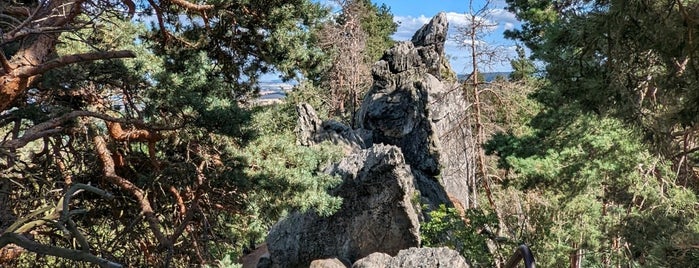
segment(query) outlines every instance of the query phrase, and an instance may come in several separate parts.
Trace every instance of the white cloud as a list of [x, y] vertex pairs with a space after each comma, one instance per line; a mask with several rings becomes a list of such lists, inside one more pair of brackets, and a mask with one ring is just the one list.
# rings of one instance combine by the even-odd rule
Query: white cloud
[[[464, 38], [458, 38], [458, 28], [467, 27], [470, 23], [470, 16], [464, 13], [452, 12], [446, 12], [449, 23], [449, 35], [445, 44], [445, 52], [450, 59], [451, 67], [458, 73], [467, 73], [471, 71], [469, 65], [470, 58], [468, 51], [464, 49], [470, 44], [470, 40], [462, 41]], [[481, 18], [476, 18], [481, 22], [496, 25], [491, 27], [483, 40], [476, 41], [478, 46], [492, 45], [501, 46], [502, 52], [501, 58], [514, 57], [514, 49], [510, 46], [512, 42], [503, 38], [503, 31], [516, 28], [520, 23], [513, 14], [501, 8], [494, 8], [488, 11], [488, 20]], [[416, 31], [425, 24], [429, 22], [431, 18], [424, 15], [417, 16], [406, 16], [394, 15], [394, 21], [398, 22], [399, 26], [393, 38], [398, 41], [403, 41], [410, 40]], [[496, 63], [485, 71], [506, 71], [512, 69], [506, 61], [502, 63]]]
[[492, 9], [490, 13], [491, 19], [500, 23], [506, 23], [519, 24], [519, 22], [516, 17], [516, 15], [504, 9], [500, 8], [495, 8], [497, 9]]
[[321, 0], [319, 1], [318, 1], [321, 5], [329, 8], [334, 12], [341, 10], [341, 6], [335, 1], [329, 0]]
[[[502, 8], [495, 8], [489, 10], [487, 13], [489, 18], [487, 19], [480, 17], [476, 18], [476, 21], [481, 22], [486, 25], [494, 25], [488, 28], [488, 32], [496, 31], [499, 26], [506, 30], [514, 29], [519, 23], [516, 18], [515, 15]], [[419, 17], [394, 15], [394, 21], [400, 24], [393, 38], [400, 41], [409, 40], [415, 32], [423, 25], [429, 22], [431, 18], [421, 14]], [[471, 24], [471, 18], [469, 14], [454, 12], [448, 12], [446, 13], [450, 26], [450, 34], [454, 33], [456, 29], [460, 28], [467, 27]]]
[[394, 16], [394, 21], [400, 24], [395, 34], [394, 32], [393, 38], [398, 41], [403, 41], [410, 40], [416, 31], [425, 24], [429, 22], [431, 18], [422, 15], [418, 17], [406, 16]]
[[469, 46], [474, 43], [477, 45], [475, 46], [484, 46], [488, 45], [485, 41], [479, 40], [475, 40], [475, 42], [472, 42], [471, 40], [465, 39], [467, 40], [463, 40], [461, 43], [462, 46]]
[[[472, 19], [470, 14], [451, 12], [447, 12], [447, 16], [451, 29], [458, 28], [469, 27], [472, 23]], [[498, 23], [494, 21], [480, 17], [475, 17], [474, 21], [478, 24], [485, 25], [492, 25], [490, 28], [494, 29]]]

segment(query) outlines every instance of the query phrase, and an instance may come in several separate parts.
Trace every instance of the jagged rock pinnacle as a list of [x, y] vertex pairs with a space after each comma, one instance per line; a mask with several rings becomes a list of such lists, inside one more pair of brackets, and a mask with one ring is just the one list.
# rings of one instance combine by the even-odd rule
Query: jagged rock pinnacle
[[411, 40], [413, 44], [417, 47], [424, 46], [434, 46], [436, 52], [440, 55], [444, 55], [444, 44], [446, 40], [448, 27], [448, 22], [446, 14], [447, 13], [441, 12], [432, 18], [430, 22], [422, 26], [413, 36]]

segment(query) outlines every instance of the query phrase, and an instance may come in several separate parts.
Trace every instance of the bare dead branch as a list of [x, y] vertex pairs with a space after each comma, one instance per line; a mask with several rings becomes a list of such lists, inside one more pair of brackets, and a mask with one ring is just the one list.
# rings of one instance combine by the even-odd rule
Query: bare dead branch
[[6, 6], [8, 7], [4, 7], [2, 11], [7, 14], [13, 16], [29, 16], [30, 13], [28, 8], [24, 7], [16, 6]]
[[69, 206], [71, 198], [80, 191], [85, 190], [98, 195], [104, 198], [109, 200], [114, 198], [112, 194], [106, 191], [93, 186], [80, 183], [76, 183], [69, 188], [64, 195], [64, 196], [58, 203], [57, 207], [61, 207], [59, 211], [61, 215], [59, 221], [59, 222], [66, 221], [69, 215]]
[[36, 226], [42, 225], [46, 222], [32, 221], [29, 220], [35, 219], [38, 216], [52, 209], [52, 207], [44, 207], [38, 209], [23, 217], [15, 221], [12, 225], [7, 228], [4, 232], [8, 233], [12, 232], [13, 233], [24, 233], [30, 230]]
[[[105, 114], [88, 111], [73, 111], [51, 119], [31, 127], [25, 131], [23, 136], [9, 140], [0, 143], [0, 148], [9, 149], [17, 149], [22, 147], [34, 140], [58, 133], [59, 133], [63, 130], [59, 127], [70, 120], [78, 117], [89, 116], [105, 120], [105, 121], [121, 123], [128, 123], [140, 125], [145, 125], [141, 120], [129, 120], [121, 118], [112, 117]], [[177, 126], [175, 127], [154, 127], [153, 130], [174, 130], [183, 126]], [[155, 135], [151, 135], [150, 138], [155, 138]]]

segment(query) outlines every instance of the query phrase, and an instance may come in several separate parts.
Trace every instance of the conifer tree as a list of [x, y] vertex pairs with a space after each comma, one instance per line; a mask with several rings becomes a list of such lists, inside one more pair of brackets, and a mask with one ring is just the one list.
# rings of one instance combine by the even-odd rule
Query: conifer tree
[[697, 202], [694, 145], [696, 141], [695, 123], [696, 91], [689, 88], [697, 84], [696, 60], [697, 50], [694, 40], [697, 30], [694, 26], [696, 1], [655, 1], [633, 0], [591, 1], [530, 1], [508, 0], [508, 9], [523, 21], [522, 28], [506, 33], [527, 46], [535, 59], [543, 62], [545, 81], [532, 96], [543, 108], [531, 121], [532, 133], [517, 137], [505, 134], [494, 137], [487, 147], [501, 157], [501, 165], [512, 170], [510, 180], [526, 194], [537, 196], [537, 200], [528, 204], [530, 217], [524, 228], [534, 228], [525, 235], [535, 246], [538, 258], [545, 266], [566, 263], [573, 267], [632, 265], [667, 266], [696, 266], [699, 253], [693, 246], [698, 244], [697, 211], [693, 204]]
[[323, 54], [313, 33], [327, 13], [319, 4], [304, 0], [264, 1], [131, 1], [117, 1], [0, 1], [0, 79], [11, 82], [0, 85], [0, 243], [0, 265], [79, 266], [83, 262], [110, 267], [126, 264], [133, 266], [184, 267], [192, 264], [207, 265], [230, 254], [234, 258], [249, 238], [258, 239], [274, 221], [290, 209], [313, 209], [322, 214], [330, 214], [341, 202], [324, 191], [339, 181], [320, 172], [320, 168], [338, 154], [328, 146], [309, 148], [296, 146], [293, 134], [294, 114], [292, 106], [258, 107], [249, 104], [256, 90], [256, 79], [262, 74], [276, 70], [288, 78], [318, 71]]

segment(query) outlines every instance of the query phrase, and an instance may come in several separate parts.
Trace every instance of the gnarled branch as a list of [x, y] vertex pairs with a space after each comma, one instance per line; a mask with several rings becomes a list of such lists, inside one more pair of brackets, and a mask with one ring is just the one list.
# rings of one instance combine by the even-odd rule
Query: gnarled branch
[[[149, 223], [150, 228], [160, 245], [167, 248], [171, 248], [172, 244], [169, 239], [165, 236], [161, 230], [161, 226], [160, 222], [157, 218], [153, 209], [143, 190], [128, 180], [116, 174], [115, 167], [111, 154], [103, 137], [99, 135], [94, 135], [93, 141], [97, 154], [103, 165], [103, 174], [108, 181], [134, 196], [139, 204], [141, 211]], [[91, 132], [96, 133], [94, 125], [90, 127]]]
[[122, 265], [96, 256], [88, 252], [63, 248], [41, 244], [30, 240], [22, 235], [15, 233], [5, 233], [0, 236], [0, 248], [1, 248], [9, 244], [15, 244], [29, 251], [39, 254], [49, 255], [63, 258], [77, 261], [93, 263], [102, 267], [119, 268], [123, 267]]
[[30, 66], [16, 69], [14, 72], [19, 77], [25, 78], [44, 73], [52, 69], [53, 69], [75, 63], [84, 62], [107, 59], [122, 58], [133, 58], [137, 56], [133, 52], [126, 50], [119, 51], [113, 51], [93, 52], [69, 55], [58, 58], [47, 62], [37, 66]]
[[[57, 128], [68, 121], [78, 117], [87, 116], [98, 118], [109, 122], [124, 123], [131, 123], [141, 125], [145, 125], [140, 120], [131, 120], [109, 116], [108, 115], [96, 112], [86, 111], [78, 110], [80, 111], [75, 111], [69, 112], [61, 116], [57, 117], [51, 119], [33, 126], [23, 132], [25, 133], [21, 137], [5, 141], [0, 143], [0, 148], [9, 149], [17, 149], [24, 146], [30, 142], [62, 131], [63, 129]], [[154, 127], [153, 130], [172, 130], [182, 127], [180, 126], [173, 127]], [[151, 133], [148, 137], [155, 141], [156, 135]]]
[[191, 10], [201, 12], [213, 9], [215, 7], [212, 5], [201, 5], [192, 3], [185, 0], [170, 0], [172, 3], [188, 10]]

